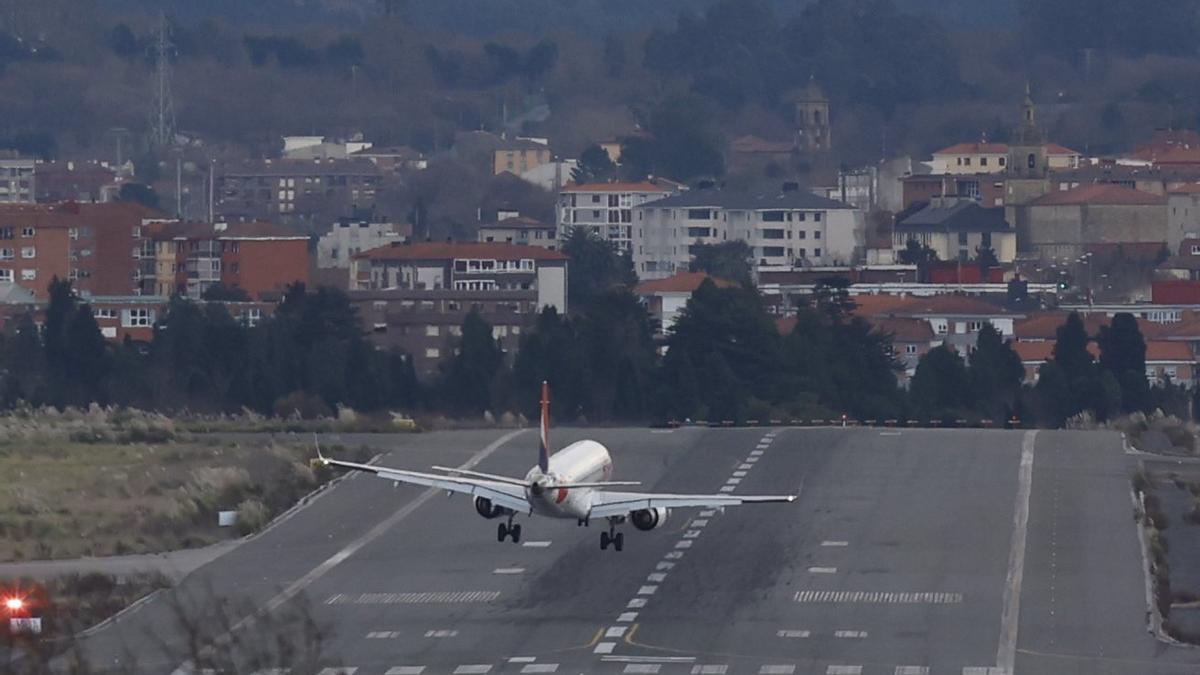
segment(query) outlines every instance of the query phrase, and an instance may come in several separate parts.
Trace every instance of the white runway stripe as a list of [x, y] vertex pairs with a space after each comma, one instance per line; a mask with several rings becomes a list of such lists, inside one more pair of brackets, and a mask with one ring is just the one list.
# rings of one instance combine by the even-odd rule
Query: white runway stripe
[[854, 591], [807, 590], [795, 592], [794, 601], [802, 603], [840, 603], [875, 604], [960, 604], [963, 600], [963, 595], [959, 593], [928, 592], [922, 593], [897, 593]]
[[389, 668], [385, 673], [385, 675], [422, 675], [425, 669], [425, 666], [421, 666], [400, 666]]
[[729, 666], [722, 664], [712, 664], [710, 665], [697, 665], [692, 667], [691, 674], [694, 675], [726, 675]]
[[925, 666], [897, 666], [894, 672], [894, 675], [929, 675], [929, 667]]
[[523, 673], [555, 673], [560, 665], [556, 663], [545, 663], [541, 664], [529, 664], [523, 667], [520, 672]]
[[500, 591], [446, 591], [440, 592], [380, 593], [365, 593], [356, 595], [346, 594], [337, 594], [327, 599], [324, 603], [329, 605], [344, 604], [373, 605], [388, 604], [434, 604], [491, 602], [499, 597]]
[[863, 668], [862, 666], [854, 665], [829, 665], [826, 670], [826, 675], [861, 675]]

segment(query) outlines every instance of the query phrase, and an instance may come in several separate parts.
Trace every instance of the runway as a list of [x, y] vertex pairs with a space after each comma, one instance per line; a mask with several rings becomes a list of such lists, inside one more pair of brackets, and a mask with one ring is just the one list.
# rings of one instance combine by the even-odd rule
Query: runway
[[[664, 527], [648, 533], [626, 526], [625, 552], [599, 550], [600, 525], [524, 518], [522, 545], [496, 542], [496, 522], [478, 517], [469, 499], [402, 487], [368, 476], [349, 477], [306, 508], [189, 577], [179, 592], [235, 596], [258, 608], [294, 594], [307, 599], [319, 624], [329, 628], [323, 675], [420, 675], [506, 673], [889, 674], [1196, 673], [1200, 651], [1164, 646], [1146, 632], [1142, 561], [1129, 496], [1129, 469], [1119, 436], [1110, 433], [843, 428], [554, 429], [553, 445], [591, 437], [610, 447], [617, 479], [641, 479], [647, 491], [802, 494], [795, 504], [675, 511]], [[476, 431], [346, 439], [386, 449], [382, 464], [412, 469], [477, 462], [477, 470], [520, 476], [537, 460], [535, 432]], [[88, 638], [89, 651], [104, 665], [118, 666], [134, 655], [142, 672], [169, 673], [181, 664], [182, 638], [171, 629], [169, 599], [163, 595]]]

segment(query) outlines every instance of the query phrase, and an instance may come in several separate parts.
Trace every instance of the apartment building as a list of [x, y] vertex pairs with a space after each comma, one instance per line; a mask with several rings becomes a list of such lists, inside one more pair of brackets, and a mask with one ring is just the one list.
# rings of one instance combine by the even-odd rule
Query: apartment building
[[862, 213], [844, 203], [820, 197], [789, 183], [782, 190], [761, 192], [719, 189], [693, 190], [634, 207], [632, 256], [636, 271], [641, 279], [663, 278], [687, 269], [697, 245], [744, 240], [752, 249], [756, 268], [803, 267], [850, 263], [858, 256], [864, 244], [864, 223]]
[[321, 236], [317, 243], [317, 267], [323, 269], [333, 268], [346, 269], [350, 267], [351, 257], [358, 253], [405, 240], [412, 235], [412, 224], [360, 221], [352, 219], [340, 219], [326, 234]]
[[556, 236], [556, 228], [553, 224], [549, 224], [530, 218], [517, 215], [501, 219], [494, 223], [481, 225], [478, 230], [477, 237], [480, 242], [491, 243], [495, 242], [512, 244], [537, 246], [553, 250], [557, 248], [559, 243]]
[[556, 212], [559, 239], [565, 239], [574, 228], [581, 227], [610, 242], [620, 251], [627, 254], [632, 253], [633, 241], [633, 210], [645, 204], [668, 197], [678, 192], [682, 186], [670, 181], [656, 180], [636, 183], [622, 182], [579, 184], [569, 184], [560, 192]]
[[369, 159], [266, 160], [225, 165], [217, 179], [215, 212], [228, 220], [282, 220], [306, 224], [353, 216], [355, 212], [373, 208], [382, 178], [380, 168]]
[[551, 162], [552, 158], [552, 153], [547, 143], [541, 140], [526, 138], [518, 138], [510, 140], [502, 140], [497, 148], [493, 150], [493, 175], [507, 172], [519, 175]]
[[31, 158], [23, 158], [11, 151], [0, 155], [0, 203], [20, 203], [31, 204], [36, 201], [35, 178], [35, 160]]
[[210, 224], [182, 223], [164, 228], [153, 236], [156, 275], [155, 286], [157, 295], [166, 296], [182, 294], [193, 300], [202, 299], [207, 291], [215, 285], [241, 289], [252, 299], [260, 300], [280, 297], [287, 286], [296, 283], [308, 283], [310, 270], [309, 237], [277, 224], [264, 222]]

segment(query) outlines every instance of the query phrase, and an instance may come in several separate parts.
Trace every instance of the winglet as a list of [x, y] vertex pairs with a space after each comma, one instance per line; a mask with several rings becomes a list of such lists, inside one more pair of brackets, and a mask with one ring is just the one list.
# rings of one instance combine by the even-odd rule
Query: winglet
[[327, 466], [329, 465], [329, 460], [322, 453], [320, 448], [318, 436], [314, 432], [314, 443], [317, 455], [315, 462], [319, 463], [320, 465]]
[[548, 382], [544, 380], [542, 384], [541, 399], [540, 440], [539, 449], [538, 466], [543, 473], [548, 472], [548, 464], [550, 451], [549, 440], [549, 391]]

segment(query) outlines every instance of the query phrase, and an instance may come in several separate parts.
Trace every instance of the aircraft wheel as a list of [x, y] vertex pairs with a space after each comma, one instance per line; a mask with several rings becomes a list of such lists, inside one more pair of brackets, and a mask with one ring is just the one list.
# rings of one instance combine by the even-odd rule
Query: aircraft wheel
[[522, 529], [520, 524], [514, 524], [510, 530], [510, 532], [513, 543], [519, 543], [521, 535], [521, 529]]
[[621, 552], [623, 549], [624, 532], [618, 532], [613, 538], [614, 547], [617, 552]]
[[606, 550], [610, 542], [610, 538], [608, 532], [601, 532], [600, 539], [600, 546], [601, 550]]
[[497, 541], [502, 542], [507, 538], [508, 534], [508, 526], [504, 523], [499, 523], [497, 531]]

